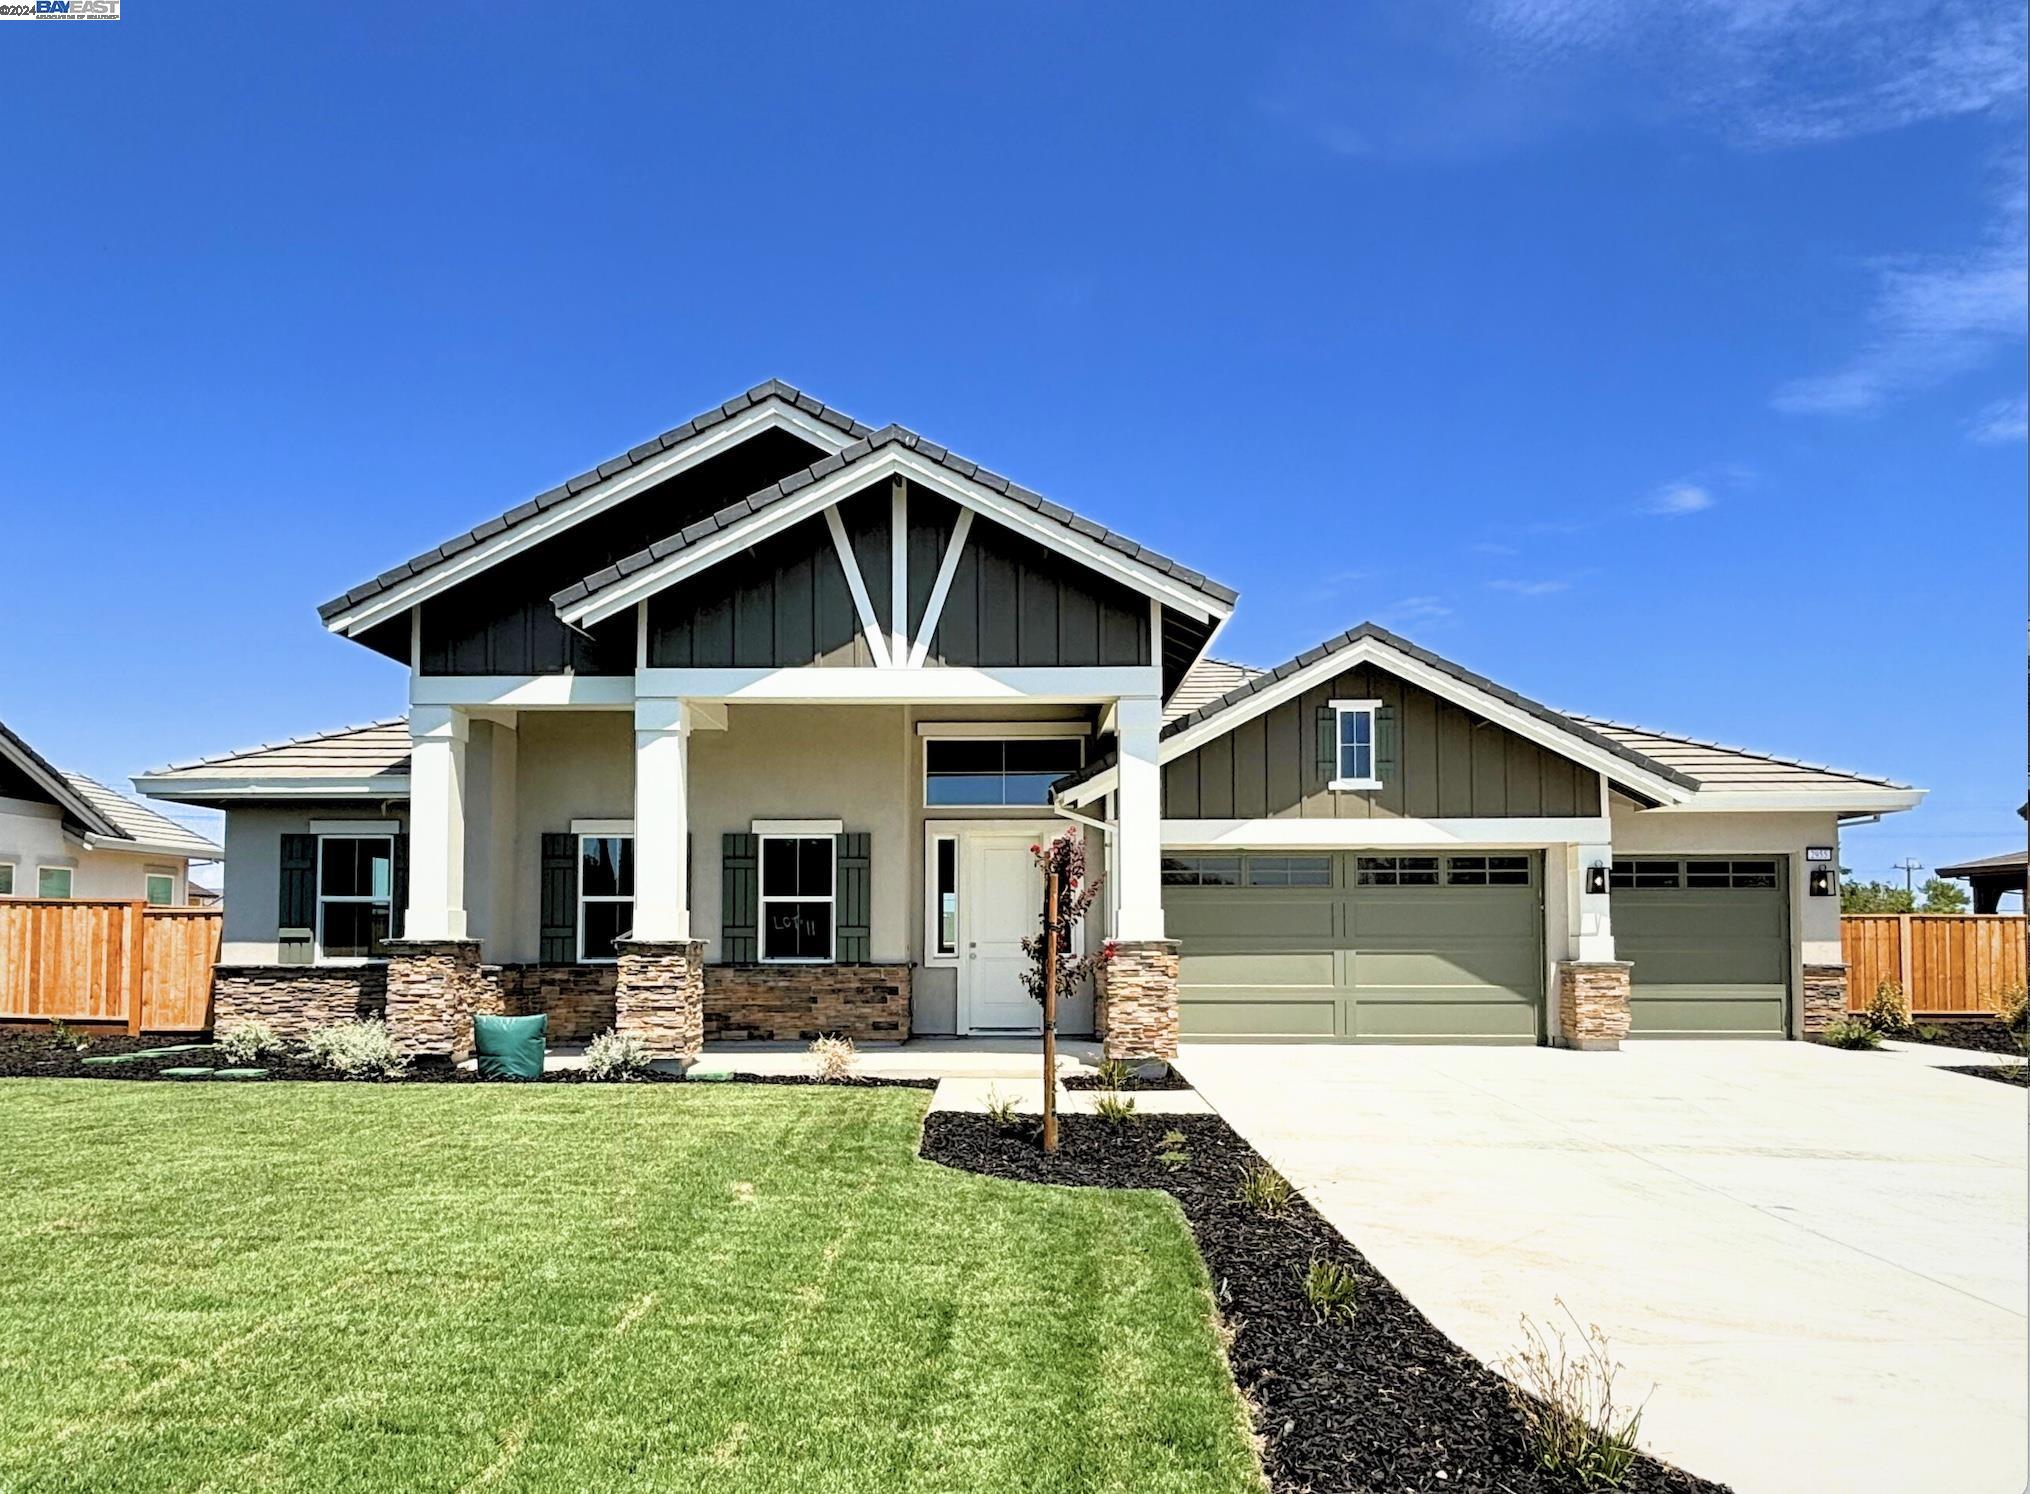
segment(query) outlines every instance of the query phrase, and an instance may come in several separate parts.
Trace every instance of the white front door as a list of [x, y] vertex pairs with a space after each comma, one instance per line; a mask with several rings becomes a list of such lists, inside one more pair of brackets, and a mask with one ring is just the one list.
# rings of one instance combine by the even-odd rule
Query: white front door
[[1027, 962], [1019, 941], [1040, 931], [1042, 878], [1031, 854], [1032, 834], [966, 833], [962, 840], [964, 850], [960, 881], [961, 976], [967, 998], [966, 1029], [975, 1033], [1013, 1032], [1032, 1033], [1041, 1031], [1041, 1009], [1021, 983]]

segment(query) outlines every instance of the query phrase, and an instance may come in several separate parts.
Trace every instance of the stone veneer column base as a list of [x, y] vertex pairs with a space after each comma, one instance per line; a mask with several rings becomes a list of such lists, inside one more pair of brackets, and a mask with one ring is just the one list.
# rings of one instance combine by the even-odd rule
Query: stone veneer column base
[[642, 1038], [655, 1058], [697, 1059], [703, 1043], [703, 941], [619, 941], [615, 995], [615, 1032]]
[[1561, 962], [1559, 969], [1560, 1046], [1583, 1051], [1616, 1051], [1630, 1024], [1629, 992], [1631, 963], [1622, 961], [1572, 962]]
[[1844, 963], [1808, 964], [1803, 965], [1802, 1030], [1806, 1036], [1816, 1035], [1848, 1014], [1848, 968]]
[[413, 1057], [461, 1060], [473, 1054], [472, 1016], [477, 1012], [501, 1013], [503, 1006], [498, 980], [489, 980], [480, 967], [480, 943], [475, 940], [393, 940], [387, 942], [386, 1021], [396, 1049]]
[[1169, 940], [1111, 942], [1095, 981], [1094, 1027], [1102, 1041], [1104, 1056], [1110, 1059], [1173, 1059], [1177, 1056], [1179, 1028], [1178, 989], [1180, 944]]

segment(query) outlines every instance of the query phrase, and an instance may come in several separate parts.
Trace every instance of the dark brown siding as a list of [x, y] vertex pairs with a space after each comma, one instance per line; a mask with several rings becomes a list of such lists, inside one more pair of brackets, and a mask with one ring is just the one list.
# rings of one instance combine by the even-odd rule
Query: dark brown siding
[[[1416, 686], [1364, 665], [1252, 719], [1164, 766], [1163, 813], [1166, 818], [1425, 818], [1593, 816], [1599, 813], [1598, 775]], [[1376, 699], [1394, 711], [1395, 767], [1383, 773], [1384, 787], [1370, 792], [1331, 792], [1319, 749], [1320, 716], [1332, 699]]]

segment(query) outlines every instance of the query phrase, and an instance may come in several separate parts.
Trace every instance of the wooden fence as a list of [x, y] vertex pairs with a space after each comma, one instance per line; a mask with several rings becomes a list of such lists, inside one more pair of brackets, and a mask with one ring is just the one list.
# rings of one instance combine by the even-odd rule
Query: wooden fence
[[1841, 917], [1843, 955], [1848, 967], [1848, 1009], [1862, 1011], [1883, 980], [1901, 984], [1914, 1014], [1967, 1015], [1996, 1011], [2001, 992], [2026, 983], [2026, 922], [2025, 915], [1919, 914], [1862, 914]]
[[76, 1023], [119, 1023], [132, 1032], [196, 1032], [209, 1026], [211, 977], [221, 938], [222, 912], [209, 909], [154, 907], [137, 900], [53, 900], [0, 898], [0, 1022], [61, 1020]]

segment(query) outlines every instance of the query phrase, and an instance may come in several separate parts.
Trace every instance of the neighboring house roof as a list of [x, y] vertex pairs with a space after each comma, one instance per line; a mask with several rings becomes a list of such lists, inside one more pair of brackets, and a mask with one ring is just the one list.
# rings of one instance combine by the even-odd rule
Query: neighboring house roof
[[0, 758], [10, 762], [81, 828], [88, 839], [101, 849], [121, 849], [124, 842], [136, 850], [217, 860], [223, 853], [217, 845], [156, 812], [121, 795], [85, 775], [63, 771], [52, 765], [15, 732], [0, 722]]
[[757, 406], [776, 400], [838, 431], [844, 436], [858, 438], [870, 434], [871, 428], [784, 383], [773, 378], [663, 433], [563, 482], [496, 517], [415, 556], [319, 606], [320, 615], [326, 622], [470, 549], [525, 524], [576, 495], [686, 443]]
[[1572, 719], [1583, 722], [1601, 734], [1621, 742], [1651, 760], [1666, 763], [1694, 777], [1702, 792], [1714, 790], [1771, 792], [1796, 789], [1837, 788], [1858, 785], [1907, 791], [1911, 786], [1883, 778], [1589, 716], [1575, 715]]
[[2020, 877], [2030, 872], [2030, 850], [2019, 850], [1947, 866], [1940, 866], [1935, 869], [1938, 876], [1949, 878], [1968, 878], [2015, 874]]
[[600, 594], [710, 538], [787, 501], [814, 484], [898, 446], [967, 481], [975, 483], [1048, 519], [1067, 533], [1097, 544], [1231, 608], [1239, 593], [1168, 557], [1142, 546], [928, 440], [905, 427], [891, 424], [695, 523], [555, 593], [551, 599], [558, 612], [572, 622], [596, 604]]
[[198, 800], [288, 794], [304, 799], [336, 794], [401, 797], [408, 792], [410, 736], [406, 718], [398, 717], [163, 767], [135, 777], [135, 788], [154, 796], [176, 800]]
[[1179, 718], [1240, 687], [1263, 671], [1248, 665], [1215, 659], [1208, 656], [1200, 658], [1184, 676], [1166, 703], [1164, 717], [1166, 722]]

